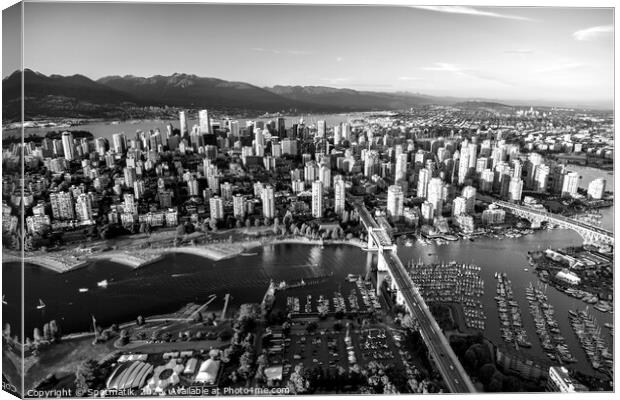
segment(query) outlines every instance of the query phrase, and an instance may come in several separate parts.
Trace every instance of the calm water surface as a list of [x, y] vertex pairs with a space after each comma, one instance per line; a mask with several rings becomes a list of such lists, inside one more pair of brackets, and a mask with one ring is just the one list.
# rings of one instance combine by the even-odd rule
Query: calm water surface
[[[26, 265], [25, 312], [25, 327], [27, 335], [31, 337], [33, 329], [52, 319], [59, 320], [64, 333], [85, 331], [90, 328], [90, 315], [94, 314], [101, 326], [132, 320], [138, 315], [150, 315], [170, 312], [189, 302], [204, 303], [212, 293], [219, 297], [208, 309], [214, 311], [222, 308], [224, 294], [229, 293], [233, 296], [233, 307], [245, 302], [260, 301], [270, 279], [293, 281], [333, 273], [335, 279], [343, 279], [348, 273], [363, 274], [376, 262], [376, 256], [351, 246], [328, 246], [324, 247], [290, 244], [281, 244], [254, 249], [255, 255], [214, 262], [199, 257], [182, 254], [172, 254], [153, 264], [136, 270], [107, 261], [97, 261], [83, 268], [62, 275], [33, 265]], [[524, 290], [530, 282], [537, 284], [538, 280], [527, 263], [527, 251], [581, 244], [581, 238], [573, 231], [555, 230], [538, 232], [518, 239], [462, 241], [447, 245], [399, 247], [399, 255], [405, 264], [410, 260], [420, 260], [427, 263], [454, 260], [465, 263], [473, 263], [482, 267], [481, 275], [485, 282], [485, 294], [483, 300], [487, 315], [486, 336], [499, 344], [501, 340], [495, 300], [495, 272], [506, 272], [512, 283], [533, 348], [521, 351], [544, 357], [529, 312]], [[586, 308], [584, 303], [548, 287], [547, 296], [554, 307], [561, 331], [574, 355], [579, 361], [577, 365], [581, 370], [593, 372], [568, 322], [568, 309]], [[3, 263], [3, 291], [9, 304], [3, 307], [3, 322], [10, 322], [14, 332], [19, 325], [19, 286], [7, 284], [20, 276], [19, 263]], [[613, 320], [613, 316], [593, 310], [602, 328], [604, 339], [612, 346], [611, 336], [603, 324]], [[104, 279], [110, 281], [106, 289], [97, 287], [97, 282]], [[48, 306], [42, 310], [35, 309], [40, 297]], [[79, 293], [78, 288], [88, 288], [89, 292]]]

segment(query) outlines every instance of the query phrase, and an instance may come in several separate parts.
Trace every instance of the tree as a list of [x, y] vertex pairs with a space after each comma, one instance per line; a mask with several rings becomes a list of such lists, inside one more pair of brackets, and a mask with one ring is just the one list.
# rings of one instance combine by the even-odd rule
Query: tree
[[96, 361], [91, 359], [87, 359], [77, 366], [75, 375], [76, 377], [75, 381], [76, 391], [85, 394], [90, 389], [94, 389], [98, 383], [99, 376], [97, 375], [98, 365]]
[[145, 322], [144, 317], [140, 315], [137, 318], [136, 323], [138, 326], [142, 326]]
[[495, 373], [497, 371], [495, 365], [490, 363], [486, 363], [488, 364], [485, 364], [480, 368], [479, 377], [482, 383], [486, 385], [488, 384]]
[[259, 218], [255, 218], [254, 223], [255, 227], [259, 227], [260, 225], [260, 220]]
[[3, 332], [3, 336], [6, 338], [10, 338], [11, 336], [11, 327], [9, 323], [5, 323]]

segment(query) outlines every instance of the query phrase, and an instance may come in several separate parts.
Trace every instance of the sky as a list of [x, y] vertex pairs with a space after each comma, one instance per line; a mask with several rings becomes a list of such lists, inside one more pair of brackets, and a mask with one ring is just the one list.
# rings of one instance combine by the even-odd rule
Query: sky
[[[24, 7], [24, 66], [45, 74], [82, 74], [94, 79], [110, 75], [153, 76], [179, 72], [246, 82], [260, 86], [287, 85], [316, 85], [375, 91], [405, 91], [462, 97], [520, 100], [549, 100], [612, 104], [614, 83], [613, 10], [609, 8], [481, 7], [329, 6], [274, 5], [71, 3], [27, 3]], [[20, 63], [3, 60], [3, 77], [18, 68]]]

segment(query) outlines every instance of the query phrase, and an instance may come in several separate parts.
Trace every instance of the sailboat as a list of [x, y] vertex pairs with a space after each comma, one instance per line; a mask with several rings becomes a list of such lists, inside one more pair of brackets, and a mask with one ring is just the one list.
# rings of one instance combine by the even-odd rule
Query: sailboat
[[44, 309], [46, 306], [44, 302], [40, 299], [39, 300], [39, 304], [37, 305], [37, 309]]

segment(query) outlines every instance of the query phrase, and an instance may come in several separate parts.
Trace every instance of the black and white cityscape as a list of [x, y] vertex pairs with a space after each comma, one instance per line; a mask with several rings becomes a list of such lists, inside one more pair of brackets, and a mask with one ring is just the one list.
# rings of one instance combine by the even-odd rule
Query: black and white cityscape
[[279, 395], [565, 392], [614, 392], [614, 8], [554, 7], [394, 6], [53, 2], [23, 1], [3, 10], [2, 133], [2, 389], [20, 397], [258, 396]]

